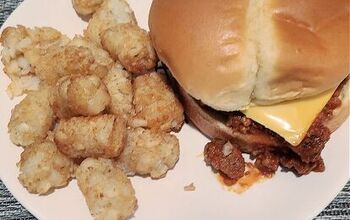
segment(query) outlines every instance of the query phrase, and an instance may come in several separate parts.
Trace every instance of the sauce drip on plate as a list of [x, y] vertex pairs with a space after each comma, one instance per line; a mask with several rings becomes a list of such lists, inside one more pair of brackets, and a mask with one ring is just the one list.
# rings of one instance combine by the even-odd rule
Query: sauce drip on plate
[[218, 174], [218, 179], [219, 181], [228, 191], [240, 194], [244, 192], [254, 185], [255, 184], [263, 181], [267, 179], [272, 177], [271, 175], [269, 176], [265, 175], [258, 170], [252, 163], [246, 163], [244, 176], [237, 181], [236, 182], [222, 174]]

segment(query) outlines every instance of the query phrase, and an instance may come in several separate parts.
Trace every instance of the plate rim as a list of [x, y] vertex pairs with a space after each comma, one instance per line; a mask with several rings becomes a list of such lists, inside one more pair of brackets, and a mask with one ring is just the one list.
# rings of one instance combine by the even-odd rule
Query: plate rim
[[[18, 203], [19, 203], [29, 212], [35, 217], [39, 219], [44, 219], [44, 218], [37, 209], [36, 209], [29, 204], [28, 201], [24, 200], [19, 197], [21, 197], [18, 193], [12, 193], [17, 191], [16, 190], [13, 185], [9, 184], [8, 179], [4, 177], [3, 171], [2, 173], [0, 168], [0, 178], [10, 194], [15, 198]], [[344, 184], [340, 184], [336, 190], [333, 187], [332, 197], [326, 200], [326, 199], [322, 200], [324, 201], [320, 206], [319, 204], [320, 209], [315, 209], [309, 212], [309, 217], [305, 217], [311, 219], [315, 217], [321, 213], [336, 197], [341, 191], [348, 182], [350, 178], [349, 179], [350, 175], [348, 171], [348, 174], [347, 179], [345, 176], [345, 182], [341, 181]], [[0, 28], [0, 33], [7, 25], [8, 21], [15, 12], [20, 9], [24, 7], [25, 7], [26, 3], [29, 4], [30, 0], [26, 0], [26, 1], [21, 2], [9, 15], [3, 23]], [[346, 122], [349, 126], [349, 119], [347, 119], [347, 121], [343, 123], [345, 124]], [[2, 70], [1, 69], [0, 74], [4, 74]], [[349, 168], [348, 166], [348, 170], [349, 172]]]

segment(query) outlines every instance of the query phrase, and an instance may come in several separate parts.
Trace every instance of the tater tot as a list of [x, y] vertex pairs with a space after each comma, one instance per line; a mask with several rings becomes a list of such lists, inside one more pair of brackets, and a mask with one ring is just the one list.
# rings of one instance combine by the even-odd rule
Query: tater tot
[[21, 183], [29, 192], [39, 194], [45, 194], [49, 192], [53, 189], [64, 186], [68, 184], [72, 176], [74, 168], [74, 164], [73, 161], [58, 151], [55, 144], [48, 140], [41, 143], [36, 143], [29, 146], [23, 151], [21, 155], [21, 159], [19, 163], [20, 173], [18, 178]]
[[92, 71], [91, 72], [95, 75], [100, 76], [98, 77], [102, 78], [108, 73], [109, 69], [113, 66], [114, 62], [114, 61], [110, 56], [108, 52], [103, 49], [98, 45], [80, 36], [75, 36], [72, 41], [67, 45], [72, 46], [88, 48], [90, 50], [95, 61], [92, 65], [91, 67]]
[[120, 62], [128, 71], [135, 74], [139, 74], [146, 73], [152, 71], [155, 67], [157, 63], [157, 57], [155, 52], [152, 46], [150, 38], [147, 32], [134, 24], [119, 24], [108, 29], [101, 34], [101, 42], [104, 48], [109, 51], [110, 55]]
[[4, 72], [9, 76], [12, 81], [8, 89], [10, 96], [12, 97], [23, 94], [26, 90], [34, 90], [39, 84], [28, 87], [22, 86], [22, 83], [18, 83], [24, 79], [27, 79], [24, 81], [32, 81], [34, 76], [34, 71], [28, 60], [24, 56], [24, 52], [27, 48], [31, 47], [33, 43], [32, 39], [29, 38], [27, 29], [21, 25], [16, 27], [9, 27], [5, 28], [1, 35], [0, 41], [3, 47], [2, 52], [1, 51], [2, 56], [1, 60], [4, 65]]
[[93, 14], [96, 10], [100, 7], [104, 0], [72, 0], [72, 3], [74, 8], [79, 15], [86, 16]]
[[126, 0], [105, 0], [102, 4], [93, 15], [89, 22], [87, 29], [84, 32], [84, 36], [88, 39], [101, 46], [100, 34], [107, 29], [121, 23], [130, 23], [137, 24], [136, 19], [132, 10], [128, 4]]
[[174, 135], [163, 132], [160, 132], [139, 128], [128, 130], [127, 145], [118, 159], [117, 164], [129, 175], [148, 175], [154, 178], [159, 178], [164, 177], [168, 170], [174, 167], [179, 158], [179, 141]]
[[68, 120], [61, 119], [54, 132], [54, 139], [59, 150], [70, 158], [81, 158], [94, 157], [113, 158], [119, 156], [126, 142], [126, 123], [122, 118], [118, 118], [113, 115], [98, 115], [100, 116], [88, 117], [75, 117]]
[[70, 76], [67, 76], [60, 78], [57, 83], [54, 92], [54, 97], [52, 103], [52, 108], [56, 116], [60, 119], [67, 119], [78, 115], [73, 112], [70, 108], [68, 104], [68, 97], [67, 95], [68, 87], [71, 83], [71, 78]]
[[137, 207], [137, 200], [135, 195], [135, 191], [130, 181], [127, 177], [111, 160], [105, 159], [96, 159], [88, 158], [83, 161], [77, 169], [76, 176], [78, 185], [84, 196], [89, 209], [93, 217], [98, 220], [123, 220], [133, 215]]
[[23, 146], [24, 147], [34, 143], [44, 140], [46, 136], [54, 121], [54, 114], [52, 109], [50, 105], [51, 99], [51, 88], [46, 88], [46, 87], [38, 90], [29, 92], [27, 96], [13, 109], [10, 121], [8, 125], [8, 128], [11, 140], [14, 144]]
[[90, 75], [86, 76], [82, 76], [72, 77], [71, 82], [68, 86], [67, 93], [67, 99], [69, 107], [74, 113], [85, 116], [91, 116], [96, 115], [102, 112], [110, 103], [111, 99], [106, 87], [100, 78], [94, 75]]
[[37, 53], [44, 54], [46, 49], [52, 46], [62, 46], [68, 43], [69, 39], [58, 31], [52, 28], [46, 27], [36, 28], [32, 29], [19, 25], [16, 27], [9, 27], [5, 28], [1, 35], [0, 40], [3, 47], [2, 54], [2, 61], [5, 67], [4, 70], [7, 75], [12, 79], [14, 77], [18, 77], [26, 75], [33, 74], [34, 70], [31, 65], [33, 63], [29, 62], [34, 58], [29, 56], [28, 51], [34, 51]]
[[[29, 61], [34, 65], [34, 70], [36, 74], [45, 84], [54, 85], [58, 80], [60, 78], [67, 75], [96, 75], [102, 78], [108, 73], [114, 62], [107, 52], [90, 42], [76, 36], [71, 42], [64, 46], [58, 47], [49, 47], [43, 55], [37, 56], [31, 55], [36, 58]], [[27, 54], [31, 54], [30, 50]]]
[[70, 76], [61, 78], [58, 82], [56, 88], [55, 98], [53, 104], [53, 109], [55, 113], [58, 118], [70, 118], [74, 116], [92, 116], [100, 114], [110, 103], [110, 99], [111, 99], [106, 87], [100, 78], [94, 75], [85, 75], [77, 76]]
[[165, 75], [161, 73], [152, 72], [154, 73], [138, 76], [134, 81], [133, 87], [134, 93], [134, 98], [133, 102], [135, 110], [135, 115], [131, 124], [134, 127], [142, 127], [170, 132], [168, 131], [179, 131], [184, 121], [183, 107], [166, 81]]
[[2, 61], [4, 65], [4, 72], [10, 77], [12, 81], [7, 90], [8, 94], [12, 97], [18, 96], [28, 91], [37, 90], [39, 87], [39, 81], [35, 71], [35, 62], [39, 56], [46, 54], [46, 49], [50, 47], [58, 47], [66, 45], [68, 43], [69, 39], [58, 31], [52, 28], [47, 27], [35, 28], [31, 29], [20, 25], [16, 27], [9, 27], [5, 28], [1, 35], [0, 40], [3, 47], [2, 52]]
[[36, 75], [46, 84], [51, 85], [55, 85], [60, 77], [68, 75], [89, 75], [94, 73], [94, 66], [95, 60], [92, 53], [89, 49], [85, 47], [69, 46], [63, 47], [50, 47], [47, 52], [44, 56], [40, 56], [34, 63]]
[[108, 109], [109, 113], [121, 116], [126, 120], [128, 120], [133, 108], [132, 99], [133, 99], [133, 95], [131, 79], [131, 75], [126, 71], [121, 68], [117, 63], [110, 71], [103, 80], [103, 81], [106, 86], [111, 97], [111, 101], [110, 105]]

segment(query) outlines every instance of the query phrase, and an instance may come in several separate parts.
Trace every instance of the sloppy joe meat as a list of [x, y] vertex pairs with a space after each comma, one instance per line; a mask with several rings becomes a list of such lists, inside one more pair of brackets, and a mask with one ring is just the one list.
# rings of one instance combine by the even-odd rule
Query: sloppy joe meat
[[232, 128], [233, 133], [259, 135], [273, 140], [278, 146], [272, 146], [261, 144], [242, 143], [240, 139], [234, 139], [230, 140], [234, 147], [232, 153], [226, 157], [223, 152], [224, 145], [231, 142], [220, 140], [214, 140], [206, 145], [204, 153], [206, 162], [226, 176], [235, 182], [244, 175], [244, 160], [239, 149], [240, 149], [256, 158], [255, 165], [264, 175], [271, 175], [275, 173], [279, 166], [293, 171], [298, 175], [306, 175], [312, 172], [323, 172], [325, 169], [324, 163], [320, 155], [326, 143], [329, 139], [331, 133], [325, 125], [325, 121], [329, 120], [332, 116], [332, 112], [342, 104], [339, 98], [339, 91], [337, 90], [322, 111], [317, 117], [311, 126], [303, 141], [297, 146], [292, 146], [277, 134], [248, 118], [239, 112], [235, 112], [230, 115], [227, 125]]
[[244, 159], [237, 145], [232, 144], [229, 142], [221, 140], [215, 140], [208, 143], [205, 147], [204, 156], [206, 163], [210, 165], [215, 169], [229, 178], [235, 182], [239, 179], [244, 176], [245, 166]]
[[277, 169], [279, 165], [286, 169], [292, 170], [298, 175], [306, 175], [312, 171], [317, 172], [323, 172], [325, 168], [323, 161], [321, 157], [321, 153], [330, 137], [331, 133], [329, 129], [326, 127], [325, 122], [333, 117], [333, 111], [341, 105], [341, 101], [339, 96], [343, 86], [350, 78], [346, 78], [338, 88], [326, 105], [316, 118], [307, 133], [303, 141], [297, 146], [293, 146], [287, 142], [277, 134], [258, 123], [248, 118], [243, 114], [239, 112], [232, 112], [229, 116], [226, 125], [231, 128], [236, 137], [241, 137], [238, 135], [250, 135], [262, 137], [269, 139], [270, 143], [274, 143], [274, 146], [260, 143], [256, 144], [242, 141], [241, 138], [232, 139], [231, 142], [239, 144], [239, 148], [246, 153], [250, 154], [256, 158], [255, 166], [260, 169], [263, 174], [273, 174]]

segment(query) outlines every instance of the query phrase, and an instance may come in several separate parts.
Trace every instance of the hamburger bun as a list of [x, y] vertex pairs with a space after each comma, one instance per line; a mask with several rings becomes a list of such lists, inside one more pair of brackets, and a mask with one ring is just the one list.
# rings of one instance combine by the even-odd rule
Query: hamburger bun
[[[182, 88], [193, 97], [216, 110], [233, 111], [245, 109], [252, 102], [265, 105], [316, 95], [332, 88], [336, 88], [349, 73], [349, 1], [345, 0], [332, 1], [328, 0], [214, 0], [154, 0], [150, 12], [149, 22], [151, 38], [160, 60], [166, 64]], [[340, 123], [336, 122], [328, 125], [333, 129]], [[343, 110], [339, 112], [335, 118], [344, 116]]]

